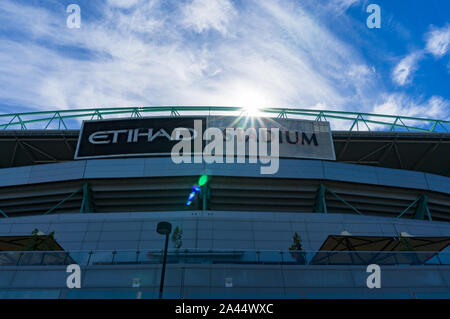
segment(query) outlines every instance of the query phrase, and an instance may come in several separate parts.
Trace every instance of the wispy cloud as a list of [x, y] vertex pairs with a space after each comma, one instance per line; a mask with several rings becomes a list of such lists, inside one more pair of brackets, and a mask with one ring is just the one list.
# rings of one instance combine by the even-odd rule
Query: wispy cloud
[[374, 106], [373, 113], [392, 115], [399, 115], [412, 117], [441, 118], [449, 117], [448, 107], [450, 106], [450, 101], [446, 100], [443, 97], [433, 96], [427, 100], [412, 98], [405, 94], [397, 93], [385, 95], [382, 98], [383, 102]]
[[[0, 65], [12, 74], [19, 64], [25, 71], [13, 80], [3, 77], [1, 85], [7, 81], [11, 84], [9, 90], [0, 91], [0, 98], [13, 97], [22, 103], [68, 107], [173, 104], [218, 105], [299, 106], [327, 105], [331, 108], [344, 109], [352, 105], [364, 106], [361, 100], [370, 96], [374, 81], [373, 72], [366, 72], [371, 68], [352, 46], [338, 39], [295, 2], [247, 2], [245, 8], [236, 9], [228, 0], [182, 2], [169, 10], [159, 1], [124, 2], [109, 0], [100, 21], [82, 21], [82, 29], [65, 29], [64, 21], [48, 11], [41, 9], [49, 19], [28, 19], [35, 7], [15, 5], [12, 1], [3, 0], [12, 11], [11, 15], [23, 21], [22, 29], [30, 30], [33, 35], [28, 44], [23, 44], [23, 39], [8, 39], [8, 51], [0, 48]], [[81, 48], [89, 53], [87, 60], [71, 53]], [[28, 83], [26, 95], [18, 89], [24, 81]], [[355, 76], [362, 76], [366, 80], [354, 82]], [[61, 46], [69, 48], [65, 50], [50, 49]], [[24, 50], [34, 52], [25, 57]], [[25, 69], [34, 71], [28, 74]], [[233, 21], [238, 16], [240, 21]]]
[[360, 4], [361, 0], [332, 0], [329, 5], [329, 6], [335, 13], [339, 15], [344, 13], [346, 11], [351, 7]]
[[229, 34], [229, 23], [238, 15], [232, 3], [228, 0], [193, 0], [192, 2], [181, 5], [182, 17], [182, 22], [186, 28], [192, 28], [197, 32], [201, 33], [210, 29], [214, 29], [224, 35]]
[[425, 34], [426, 44], [424, 49], [416, 50], [401, 59], [394, 69], [392, 74], [392, 78], [395, 83], [401, 86], [411, 83], [413, 80], [414, 74], [417, 70], [419, 66], [419, 62], [426, 57], [427, 54], [431, 54], [437, 58], [441, 58], [449, 52], [450, 36], [450, 25], [447, 25], [441, 28], [436, 28]]
[[418, 68], [418, 62], [422, 59], [423, 55], [420, 51], [416, 51], [403, 58], [397, 65], [394, 69], [392, 75], [394, 82], [401, 86], [412, 82], [413, 76], [415, 72]]
[[130, 8], [134, 6], [140, 2], [140, 0], [107, 0], [109, 5], [112, 7], [126, 8], [126, 9]]
[[426, 44], [426, 50], [430, 53], [439, 58], [450, 52], [450, 24], [448, 24], [441, 28], [435, 29], [426, 34], [426, 39], [427, 43]]

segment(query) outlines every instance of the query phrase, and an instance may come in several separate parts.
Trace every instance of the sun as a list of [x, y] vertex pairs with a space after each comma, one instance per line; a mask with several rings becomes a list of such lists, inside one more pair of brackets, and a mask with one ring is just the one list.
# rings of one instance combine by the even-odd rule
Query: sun
[[254, 117], [259, 116], [260, 114], [260, 108], [254, 105], [246, 105], [248, 106], [244, 106], [243, 109], [247, 116]]
[[251, 83], [241, 82], [237, 82], [228, 90], [234, 93], [227, 98], [228, 104], [237, 106], [241, 108], [242, 112], [242, 116], [254, 117], [258, 117], [262, 115], [262, 111], [264, 107], [267, 107], [272, 104], [274, 100], [272, 96], [262, 88], [256, 86]]

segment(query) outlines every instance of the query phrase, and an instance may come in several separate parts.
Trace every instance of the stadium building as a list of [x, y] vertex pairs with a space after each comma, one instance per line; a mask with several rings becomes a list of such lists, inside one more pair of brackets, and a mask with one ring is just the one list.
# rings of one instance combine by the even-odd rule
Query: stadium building
[[[450, 298], [450, 121], [386, 115], [303, 109], [261, 109], [251, 116], [244, 109], [231, 107], [142, 107], [69, 110], [0, 115], [0, 298], [158, 298], [159, 294], [165, 238], [156, 231], [158, 222], [166, 221], [171, 224], [163, 298]], [[279, 168], [275, 174], [261, 174], [259, 163], [207, 163], [174, 163], [170, 155], [170, 131], [177, 127], [189, 127], [194, 119], [202, 121], [203, 127], [273, 127], [280, 128]], [[68, 264], [78, 264], [81, 269], [81, 288], [67, 288]], [[382, 287], [368, 288], [367, 265], [380, 265]]]

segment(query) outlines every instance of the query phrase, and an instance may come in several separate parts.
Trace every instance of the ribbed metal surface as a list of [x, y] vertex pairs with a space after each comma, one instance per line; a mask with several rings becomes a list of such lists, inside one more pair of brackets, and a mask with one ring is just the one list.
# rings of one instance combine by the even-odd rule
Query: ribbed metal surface
[[[450, 195], [434, 192], [392, 187], [333, 181], [241, 177], [213, 176], [209, 182], [210, 196], [207, 202], [207, 209], [220, 211], [299, 212], [313, 212], [318, 187], [322, 183], [365, 215], [396, 217], [421, 194], [427, 194], [429, 207], [433, 220], [450, 221]], [[163, 177], [155, 178], [98, 179], [49, 183], [0, 188], [0, 206], [10, 217], [43, 214], [82, 186], [86, 181], [90, 185], [96, 212], [128, 212], [196, 210], [202, 208], [200, 200], [195, 201], [190, 207], [185, 206], [187, 196], [192, 186], [196, 181], [197, 177]], [[51, 213], [53, 214], [68, 213], [79, 213], [82, 201], [82, 193], [80, 192]], [[328, 213], [337, 213], [356, 214], [351, 208], [327, 192], [326, 201]], [[414, 207], [401, 218], [412, 218], [415, 210]]]
[[[400, 132], [351, 132], [335, 131], [332, 133], [337, 162], [352, 163], [381, 167], [405, 169], [431, 173], [450, 177], [450, 133], [422, 133]], [[0, 168], [5, 168], [47, 163], [73, 161], [79, 130], [47, 131], [43, 130], [37, 131], [30, 130], [18, 131], [0, 131]]]

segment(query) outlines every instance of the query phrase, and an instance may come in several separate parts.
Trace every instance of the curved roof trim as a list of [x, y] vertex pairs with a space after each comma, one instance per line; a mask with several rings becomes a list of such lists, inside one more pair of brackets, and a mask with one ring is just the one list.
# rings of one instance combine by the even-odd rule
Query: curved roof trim
[[278, 173], [271, 175], [260, 175], [260, 164], [239, 163], [229, 164], [174, 164], [169, 157], [160, 157], [158, 158], [128, 158], [85, 160], [61, 163], [46, 164], [0, 169], [0, 187], [45, 183], [85, 179], [103, 179], [153, 177], [198, 176], [205, 174], [213, 176], [222, 176], [278, 178], [309, 179], [330, 180], [393, 187], [424, 190], [450, 194], [450, 178], [443, 176], [420, 172], [407, 170], [385, 168], [354, 164], [317, 160], [280, 159]]
[[[163, 115], [178, 116], [191, 114], [196, 115], [239, 115], [244, 116], [248, 114], [248, 110], [244, 107], [218, 106], [147, 106], [145, 107], [132, 107], [98, 108], [62, 110], [0, 114], [0, 130], [13, 129], [20, 129], [24, 130], [31, 129], [78, 129], [80, 125], [80, 120], [104, 119], [114, 117], [139, 117], [153, 115]], [[257, 116], [273, 116], [279, 118], [304, 119], [330, 122], [332, 129], [337, 129], [352, 131], [369, 131], [373, 130], [380, 131], [396, 131], [437, 132], [450, 132], [450, 121], [445, 119], [432, 119], [395, 115], [329, 110], [320, 110], [296, 108], [259, 108]]]

